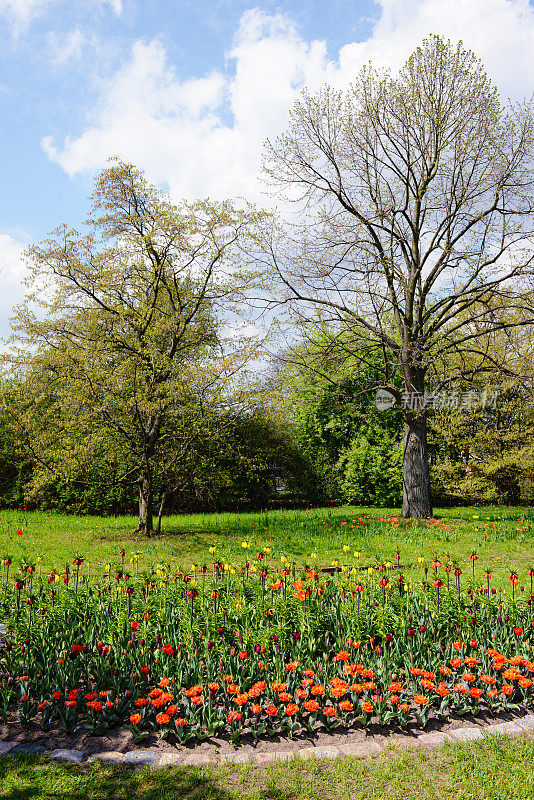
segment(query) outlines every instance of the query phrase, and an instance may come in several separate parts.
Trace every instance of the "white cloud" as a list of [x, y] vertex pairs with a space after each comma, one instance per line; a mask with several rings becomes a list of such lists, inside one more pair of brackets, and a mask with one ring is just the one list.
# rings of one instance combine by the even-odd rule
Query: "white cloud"
[[232, 78], [215, 71], [193, 80], [182, 81], [168, 59], [161, 41], [135, 42], [129, 60], [103, 85], [100, 99], [84, 131], [79, 136], [68, 136], [60, 146], [47, 136], [42, 145], [49, 156], [71, 175], [104, 166], [109, 156], [116, 154], [144, 168], [154, 182], [167, 182], [174, 197], [209, 196], [213, 198], [243, 196], [257, 200], [262, 196], [258, 176], [263, 141], [287, 127], [288, 111], [303, 85], [316, 88], [325, 81], [345, 86], [367, 60], [397, 68], [425, 35], [436, 32], [456, 40], [461, 39], [483, 59], [492, 78], [506, 95], [520, 97], [532, 91], [531, 77], [534, 72], [534, 10], [526, 0], [474, 0], [456, 5], [452, 14], [450, 0], [380, 0], [380, 16], [368, 41], [345, 44], [335, 62], [327, 59], [325, 42], [305, 42], [292, 22], [286, 15], [266, 15], [258, 9], [245, 12], [228, 58], [236, 66]]
[[26, 245], [8, 234], [0, 234], [0, 280], [3, 286], [18, 286], [25, 273], [26, 269], [22, 256]]
[[339, 59], [340, 71], [345, 74], [356, 71], [368, 59], [397, 69], [424, 37], [431, 33], [443, 35], [454, 41], [462, 40], [484, 63], [491, 77], [505, 96], [520, 97], [532, 94], [532, 77], [534, 65], [534, 9], [527, 0], [469, 0], [451, 5], [450, 0], [379, 0], [381, 15], [369, 40], [347, 45], [341, 49]]
[[80, 60], [85, 42], [85, 36], [78, 27], [65, 35], [60, 36], [54, 32], [49, 35], [49, 42], [51, 50], [51, 61], [54, 66], [62, 66], [69, 61], [74, 60]]
[[115, 14], [118, 16], [122, 13], [122, 0], [102, 0], [103, 3], [111, 6]]
[[53, 0], [0, 0], [0, 14], [5, 16], [13, 22], [16, 29], [24, 28], [36, 14], [49, 4]]
[[[0, 0], [0, 16], [6, 17], [12, 24], [17, 34], [24, 30], [33, 19], [37, 15], [56, 0]], [[117, 16], [121, 15], [123, 8], [122, 0], [97, 0], [100, 4], [110, 6]]]
[[181, 81], [167, 61], [164, 46], [158, 41], [134, 43], [130, 59], [104, 87], [100, 102], [86, 130], [76, 138], [68, 137], [60, 148], [47, 136], [43, 141], [43, 147], [51, 159], [57, 162], [71, 175], [103, 166], [110, 155], [117, 154], [145, 168], [153, 180], [168, 182], [172, 195], [223, 197], [234, 195], [258, 197], [257, 175], [262, 142], [267, 135], [274, 135], [286, 124], [289, 107], [305, 83], [319, 84], [324, 73], [326, 45], [317, 42], [309, 45], [299, 38], [292, 23], [281, 15], [270, 17], [254, 10], [244, 15], [230, 57], [236, 64], [235, 76], [229, 81], [217, 71], [197, 79]]
[[13, 312], [13, 306], [22, 301], [24, 294], [22, 282], [26, 274], [26, 268], [22, 256], [26, 244], [7, 234], [0, 234], [0, 336], [7, 336], [10, 331], [8, 322]]

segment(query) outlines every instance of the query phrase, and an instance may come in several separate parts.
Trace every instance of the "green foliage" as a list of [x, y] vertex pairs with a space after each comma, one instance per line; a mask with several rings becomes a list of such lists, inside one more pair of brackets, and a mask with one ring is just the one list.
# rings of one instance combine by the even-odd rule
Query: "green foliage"
[[31, 474], [31, 460], [21, 452], [20, 445], [16, 432], [11, 424], [8, 416], [0, 410], [0, 501], [3, 506], [18, 507], [24, 503], [24, 486]]
[[187, 457], [176, 460], [173, 481], [178, 488], [169, 499], [169, 505], [176, 510], [193, 509], [218, 510], [248, 507], [261, 508], [274, 499], [290, 496], [294, 502], [303, 492], [303, 488], [309, 480], [310, 470], [308, 462], [295, 443], [288, 428], [272, 416], [256, 411], [252, 413], [240, 415], [229, 413], [214, 416], [198, 438]]
[[[167, 489], [166, 509], [176, 511], [262, 508], [273, 501], [297, 500], [313, 489], [313, 474], [308, 461], [296, 445], [290, 429], [280, 421], [263, 413], [214, 412], [197, 415], [180, 415], [175, 409], [171, 413], [172, 424], [163, 433], [159, 446], [163, 452], [167, 466], [165, 473], [155, 477], [154, 490], [156, 495]], [[104, 514], [133, 513], [137, 499], [135, 484], [120, 479], [132, 465], [131, 455], [111, 439], [102, 441], [100, 450], [95, 450], [91, 460], [73, 461], [62, 471], [45, 469], [28, 455], [24, 457], [17, 452], [17, 436], [8, 416], [0, 414], [0, 428], [4, 433], [0, 447], [0, 458], [4, 466], [0, 478], [0, 496], [3, 507], [28, 506], [79, 513]], [[81, 414], [77, 423], [80, 437], [86, 435], [87, 420]], [[34, 421], [34, 437], [40, 436], [40, 417], [36, 415]]]
[[377, 431], [378, 436], [361, 435], [352, 439], [350, 447], [341, 457], [340, 462], [343, 468], [342, 492], [344, 502], [357, 505], [383, 505], [396, 506], [400, 503], [402, 494], [401, 486], [402, 476], [402, 442], [387, 431]]
[[398, 409], [382, 412], [377, 410], [374, 400], [376, 389], [382, 385], [381, 354], [372, 349], [364, 348], [347, 356], [345, 338], [334, 326], [322, 323], [311, 330], [304, 328], [302, 341], [287, 357], [289, 364], [281, 375], [291, 389], [285, 412], [294, 420], [296, 440], [303, 453], [307, 456], [316, 477], [315, 502], [322, 501], [385, 505], [397, 505], [402, 495], [402, 454], [401, 443], [403, 421]]
[[489, 383], [478, 385], [480, 397], [486, 389], [489, 396], [498, 391], [494, 404], [475, 403], [469, 407], [443, 411], [434, 411], [429, 418], [429, 445], [432, 455], [432, 484], [435, 501], [445, 505], [470, 502], [515, 504], [522, 502], [530, 504], [532, 500], [532, 478], [534, 471], [534, 416], [529, 393], [514, 384], [501, 386]]

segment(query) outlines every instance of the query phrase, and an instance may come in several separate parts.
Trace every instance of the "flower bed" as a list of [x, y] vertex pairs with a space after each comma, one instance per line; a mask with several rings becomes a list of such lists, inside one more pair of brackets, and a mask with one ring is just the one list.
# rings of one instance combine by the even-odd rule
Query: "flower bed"
[[396, 565], [388, 564], [366, 573], [366, 583], [358, 570], [335, 568], [328, 574], [307, 567], [276, 570], [266, 564], [265, 553], [259, 553], [254, 571], [248, 561], [239, 570], [219, 562], [186, 575], [162, 564], [143, 575], [128, 575], [121, 567], [104, 576], [85, 576], [81, 557], [64, 571], [39, 578], [31, 564], [13, 576], [10, 559], [4, 559], [4, 587], [0, 597], [2, 617], [9, 625], [0, 647], [0, 719], [16, 710], [22, 725], [37, 721], [45, 732], [59, 722], [67, 732], [86, 731], [99, 735], [115, 725], [128, 725], [137, 742], [155, 731], [183, 742], [228, 734], [235, 742], [245, 733], [258, 737], [295, 734], [322, 728], [367, 726], [372, 722], [404, 728], [414, 723], [424, 729], [430, 716], [446, 721], [452, 716], [517, 710], [532, 704], [534, 663], [531, 659], [534, 636], [530, 595], [516, 591], [518, 575], [511, 572], [507, 595], [491, 589], [491, 575], [486, 570], [478, 581], [473, 558], [466, 578], [458, 566], [435, 560], [417, 588], [406, 584]]

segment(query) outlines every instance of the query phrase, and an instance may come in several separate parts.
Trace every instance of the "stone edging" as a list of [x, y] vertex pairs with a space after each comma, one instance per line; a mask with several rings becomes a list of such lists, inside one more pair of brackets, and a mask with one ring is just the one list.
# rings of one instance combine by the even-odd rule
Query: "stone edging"
[[110, 751], [88, 756], [82, 751], [65, 749], [47, 750], [44, 746], [31, 743], [11, 744], [7, 742], [0, 742], [0, 757], [22, 753], [33, 753], [46, 755], [50, 758], [77, 764], [89, 764], [99, 760], [105, 763], [130, 765], [140, 767], [150, 766], [189, 765], [203, 766], [232, 763], [239, 764], [252, 762], [260, 766], [273, 761], [288, 760], [296, 757], [304, 760], [312, 757], [333, 759], [338, 757], [349, 756], [360, 758], [378, 755], [392, 746], [409, 747], [438, 747], [447, 742], [468, 742], [482, 739], [489, 735], [503, 735], [513, 737], [524, 735], [534, 735], [534, 713], [517, 720], [481, 726], [460, 728], [447, 733], [435, 732], [414, 736], [392, 736], [390, 740], [382, 744], [375, 741], [349, 743], [338, 746], [310, 746], [297, 751], [279, 750], [261, 753], [229, 753], [212, 757], [205, 754], [196, 754], [160, 753], [153, 749], [135, 750], [125, 753]]

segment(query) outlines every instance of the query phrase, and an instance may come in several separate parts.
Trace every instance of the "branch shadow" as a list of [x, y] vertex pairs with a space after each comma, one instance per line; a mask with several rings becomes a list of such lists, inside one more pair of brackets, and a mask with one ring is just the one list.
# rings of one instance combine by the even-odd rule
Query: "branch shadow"
[[236, 800], [236, 794], [221, 787], [211, 772], [196, 766], [179, 765], [159, 768], [137, 769], [127, 766], [108, 765], [97, 763], [86, 767], [47, 761], [43, 757], [32, 755], [0, 756], [0, 796], [14, 800], [161, 800], [168, 797], [174, 800]]

